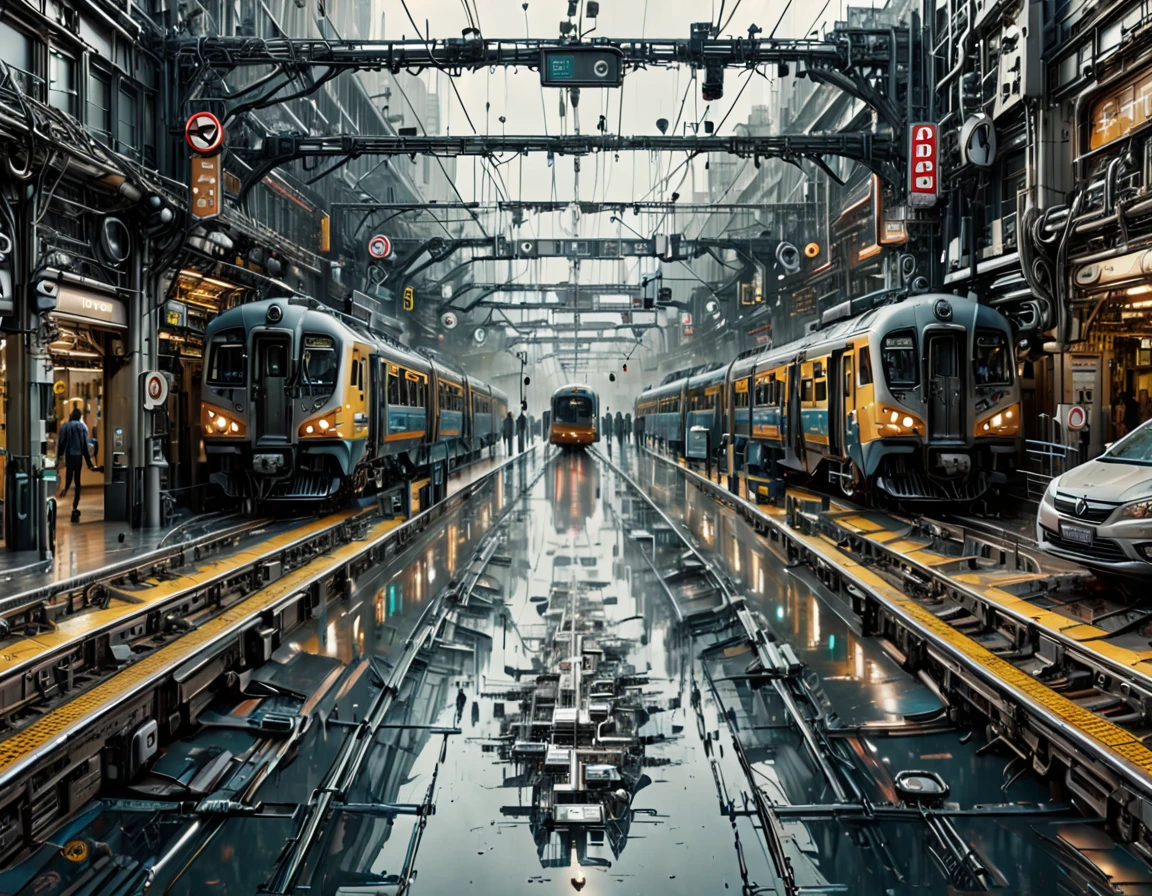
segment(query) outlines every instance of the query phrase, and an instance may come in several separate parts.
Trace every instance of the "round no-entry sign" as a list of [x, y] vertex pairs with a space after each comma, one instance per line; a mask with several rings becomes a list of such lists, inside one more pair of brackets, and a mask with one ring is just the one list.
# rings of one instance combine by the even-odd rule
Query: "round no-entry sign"
[[150, 410], [162, 406], [167, 400], [169, 391], [168, 380], [163, 373], [156, 371], [151, 371], [144, 374], [144, 402], [145, 408]]
[[186, 123], [185, 132], [186, 142], [194, 152], [202, 154], [211, 154], [221, 147], [224, 137], [224, 130], [218, 118], [210, 112], [198, 112], [190, 116]]
[[371, 238], [368, 245], [369, 254], [374, 258], [381, 259], [390, 256], [392, 249], [392, 245], [390, 239], [383, 235], [376, 235]]
[[1071, 406], [1067, 413], [1065, 424], [1070, 431], [1077, 432], [1083, 429], [1087, 422], [1087, 417], [1085, 409], [1080, 406]]

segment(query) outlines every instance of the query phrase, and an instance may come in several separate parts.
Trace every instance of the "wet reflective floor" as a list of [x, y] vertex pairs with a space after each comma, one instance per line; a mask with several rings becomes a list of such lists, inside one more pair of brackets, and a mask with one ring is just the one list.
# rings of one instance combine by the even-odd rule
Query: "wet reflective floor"
[[[1004, 754], [987, 748], [983, 730], [952, 727], [933, 687], [911, 676], [872, 639], [863, 638], [818, 584], [792, 569], [738, 517], [686, 485], [679, 472], [617, 448], [614, 457], [672, 522], [673, 529], [620, 477], [589, 453], [562, 454], [546, 465], [539, 456], [494, 481], [394, 563], [364, 573], [348, 599], [333, 602], [236, 691], [222, 689], [200, 719], [207, 726], [175, 746], [118, 801], [102, 800], [17, 868], [0, 876], [0, 893], [137, 893], [150, 874], [153, 893], [251, 893], [277, 880], [276, 892], [331, 894], [476, 893], [941, 893], [1152, 893], [1152, 876], [1143, 862]], [[350, 777], [309, 840], [302, 838], [308, 811], [345, 759], [356, 746]], [[676, 533], [686, 533], [707, 563], [730, 580], [728, 597]], [[283, 718], [307, 720], [294, 737], [277, 730]], [[948, 792], [928, 798], [914, 792], [942, 781]], [[290, 876], [279, 875], [293, 852], [302, 860]], [[414, 633], [430, 625], [435, 637], [413, 642]], [[780, 666], [765, 667], [767, 643]]]

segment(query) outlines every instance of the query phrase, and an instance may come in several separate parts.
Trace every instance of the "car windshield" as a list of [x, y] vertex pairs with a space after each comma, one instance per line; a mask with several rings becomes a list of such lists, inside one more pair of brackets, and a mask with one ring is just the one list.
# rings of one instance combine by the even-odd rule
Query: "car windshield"
[[570, 396], [560, 398], [555, 401], [555, 421], [564, 424], [575, 424], [580, 423], [587, 424], [592, 422], [592, 402], [587, 396]]
[[1152, 421], [1137, 428], [1110, 448], [1099, 460], [1121, 463], [1128, 463], [1152, 466]]

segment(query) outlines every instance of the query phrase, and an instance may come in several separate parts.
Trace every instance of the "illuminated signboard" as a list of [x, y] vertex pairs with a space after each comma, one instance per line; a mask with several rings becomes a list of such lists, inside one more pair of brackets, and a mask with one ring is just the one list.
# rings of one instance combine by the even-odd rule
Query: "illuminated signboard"
[[910, 129], [909, 175], [908, 185], [909, 205], [917, 209], [935, 206], [939, 193], [938, 138], [937, 125], [929, 123], [912, 123]]
[[1146, 72], [1109, 89], [1091, 101], [1090, 110], [1091, 131], [1089, 138], [1089, 149], [1093, 150], [1127, 136], [1134, 130], [1152, 119], [1152, 72]]

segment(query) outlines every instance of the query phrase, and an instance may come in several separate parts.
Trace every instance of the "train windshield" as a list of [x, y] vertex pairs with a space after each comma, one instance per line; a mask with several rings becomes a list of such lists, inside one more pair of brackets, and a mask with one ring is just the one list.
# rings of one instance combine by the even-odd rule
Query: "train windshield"
[[305, 334], [304, 339], [304, 350], [302, 355], [300, 373], [300, 384], [310, 394], [331, 393], [335, 387], [339, 365], [335, 349], [335, 340], [329, 336]]
[[885, 337], [882, 346], [882, 361], [888, 386], [892, 388], [908, 388], [916, 386], [918, 381], [917, 353], [913, 331], [903, 331]]
[[245, 382], [245, 366], [246, 362], [245, 333], [243, 329], [221, 331], [212, 338], [209, 357], [207, 381], [211, 386], [236, 387], [243, 386]]
[[556, 422], [564, 424], [591, 424], [593, 420], [593, 405], [590, 397], [581, 395], [562, 396], [554, 400], [554, 418]]
[[1011, 383], [1011, 368], [1008, 355], [1007, 340], [1005, 334], [993, 331], [978, 331], [976, 335], [974, 365], [975, 380], [977, 385], [1006, 385]]

